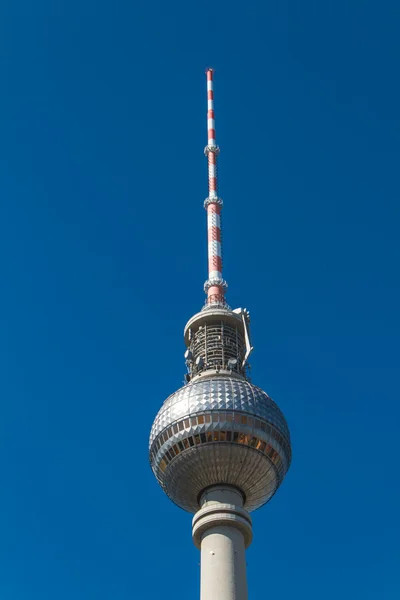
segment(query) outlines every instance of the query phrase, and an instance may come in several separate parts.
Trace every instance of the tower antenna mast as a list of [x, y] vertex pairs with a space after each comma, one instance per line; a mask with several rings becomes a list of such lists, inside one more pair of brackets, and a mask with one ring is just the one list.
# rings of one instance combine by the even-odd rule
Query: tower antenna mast
[[207, 119], [208, 141], [204, 151], [208, 162], [208, 184], [209, 194], [204, 203], [207, 213], [208, 245], [208, 278], [204, 285], [204, 288], [207, 295], [206, 307], [218, 305], [225, 306], [225, 292], [227, 288], [227, 283], [223, 280], [222, 273], [222, 247], [221, 224], [221, 212], [223, 204], [222, 200], [218, 195], [217, 161], [220, 150], [216, 142], [216, 138], [214, 104], [214, 89], [213, 82], [214, 70], [210, 68], [206, 69], [207, 85]]

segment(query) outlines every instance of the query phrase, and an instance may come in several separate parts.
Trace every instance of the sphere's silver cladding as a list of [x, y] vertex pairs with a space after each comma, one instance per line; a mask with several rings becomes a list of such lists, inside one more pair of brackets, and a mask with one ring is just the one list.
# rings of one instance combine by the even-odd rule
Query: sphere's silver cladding
[[177, 391], [166, 400], [157, 415], [150, 434], [150, 460], [153, 471], [164, 491], [180, 507], [192, 513], [199, 509], [198, 497], [204, 489], [215, 484], [227, 484], [237, 487], [243, 492], [245, 499], [244, 507], [249, 511], [255, 510], [270, 500], [282, 481], [290, 465], [291, 457], [290, 434], [285, 418], [273, 400], [262, 390], [238, 375], [211, 375], [204, 374]]

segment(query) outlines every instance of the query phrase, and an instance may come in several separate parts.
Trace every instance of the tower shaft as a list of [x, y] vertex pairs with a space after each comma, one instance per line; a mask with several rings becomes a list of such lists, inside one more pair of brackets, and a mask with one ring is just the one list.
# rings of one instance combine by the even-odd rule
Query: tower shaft
[[203, 494], [200, 501], [201, 508], [195, 515], [193, 521], [193, 538], [195, 545], [201, 549], [201, 585], [200, 600], [248, 600], [245, 551], [251, 541], [252, 535], [252, 529], [250, 516], [243, 508], [243, 497], [240, 491], [225, 485], [211, 487]]
[[248, 600], [246, 574], [246, 567], [245, 550], [243, 534], [235, 528], [229, 525], [211, 527], [204, 536], [201, 545], [201, 585], [200, 600]]

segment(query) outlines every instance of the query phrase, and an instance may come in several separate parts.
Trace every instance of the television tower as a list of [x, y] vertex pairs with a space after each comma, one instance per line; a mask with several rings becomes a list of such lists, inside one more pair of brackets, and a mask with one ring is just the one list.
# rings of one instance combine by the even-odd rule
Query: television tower
[[224, 301], [227, 285], [222, 275], [221, 222], [222, 201], [218, 194], [217, 177], [217, 159], [220, 151], [216, 143], [214, 108], [213, 69], [207, 69], [208, 125], [208, 142], [204, 152], [207, 157], [209, 194], [204, 203], [207, 213], [208, 241], [208, 278], [204, 285], [207, 297], [204, 307], [188, 321], [184, 330], [186, 370], [185, 385], [166, 399], [155, 419], [150, 433], [149, 450], [151, 467], [161, 487], [173, 502], [185, 510], [194, 513], [192, 524], [192, 539], [201, 552], [201, 600], [247, 600], [245, 550], [252, 542], [252, 521], [249, 513], [269, 501], [282, 482], [291, 462], [290, 434], [285, 418], [274, 401], [262, 390], [250, 382], [248, 360], [252, 350], [249, 327], [250, 319], [248, 310], [240, 308], [232, 310]]

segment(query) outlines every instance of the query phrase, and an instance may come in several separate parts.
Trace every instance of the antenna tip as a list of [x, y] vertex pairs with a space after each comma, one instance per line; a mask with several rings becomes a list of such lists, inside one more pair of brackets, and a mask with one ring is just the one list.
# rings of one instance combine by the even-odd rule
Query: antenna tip
[[206, 68], [205, 72], [206, 74], [210, 73], [214, 73], [216, 71], [213, 68], [209, 67], [207, 68]]

